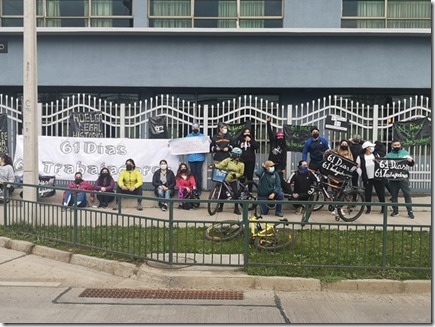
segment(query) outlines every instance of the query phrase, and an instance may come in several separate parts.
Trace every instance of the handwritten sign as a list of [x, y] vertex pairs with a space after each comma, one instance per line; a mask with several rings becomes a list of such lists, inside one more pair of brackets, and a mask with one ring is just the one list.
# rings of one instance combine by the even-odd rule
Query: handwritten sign
[[431, 127], [431, 123], [427, 117], [407, 121], [397, 122], [393, 122], [393, 132], [394, 137], [400, 140], [402, 146], [406, 147], [411, 146], [422, 145], [426, 145], [431, 143], [431, 133], [432, 135]]
[[325, 158], [325, 160], [322, 164], [322, 168], [326, 171], [328, 175], [341, 176], [348, 177], [352, 177], [353, 172], [358, 168], [356, 162], [341, 156], [331, 151]]
[[242, 136], [243, 132], [245, 129], [249, 129], [251, 132], [251, 134], [254, 138], [254, 130], [252, 130], [251, 126], [251, 122], [249, 119], [248, 121], [238, 124], [229, 124], [227, 125], [228, 129], [228, 133], [233, 140], [237, 140], [238, 139]]
[[311, 137], [310, 131], [313, 126], [290, 125], [284, 125], [283, 128], [285, 136], [287, 148], [287, 151], [303, 152], [304, 142]]
[[400, 158], [402, 159], [382, 158], [374, 158], [375, 166], [375, 170], [374, 175], [376, 179], [396, 180], [396, 181], [409, 179], [409, 168], [407, 159]]
[[325, 129], [347, 132], [349, 125], [348, 119], [337, 115], [330, 114], [326, 116], [325, 123]]
[[7, 114], [0, 114], [0, 153], [4, 153], [8, 154], [9, 152], [9, 148], [8, 143], [9, 139], [8, 122]]
[[71, 127], [70, 132], [70, 136], [75, 137], [82, 137], [103, 138], [104, 136], [102, 122], [102, 112], [84, 112], [82, 113], [72, 113], [70, 119], [70, 125]]
[[210, 140], [208, 136], [195, 136], [193, 137], [187, 137], [183, 138], [173, 139], [169, 141], [169, 151], [171, 155], [179, 155], [195, 153], [210, 153]]

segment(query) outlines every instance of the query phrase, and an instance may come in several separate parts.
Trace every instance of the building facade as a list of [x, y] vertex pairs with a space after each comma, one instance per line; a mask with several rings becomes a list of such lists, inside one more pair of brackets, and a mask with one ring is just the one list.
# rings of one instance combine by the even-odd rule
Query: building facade
[[[168, 94], [203, 105], [213, 104], [247, 94], [257, 96], [282, 105], [297, 104], [331, 95], [343, 96], [368, 104], [386, 104], [396, 99], [417, 95], [430, 96], [431, 84], [431, 1], [380, 0], [376, 1], [344, 0], [226, 0], [42, 0], [37, 0], [37, 42], [39, 98], [41, 102], [53, 101], [71, 94], [84, 93], [117, 102], [132, 102], [145, 99], [161, 94]], [[0, 54], [0, 93], [18, 97], [22, 94], [23, 74], [23, 5], [21, 0], [0, 0], [0, 40], [5, 46]]]

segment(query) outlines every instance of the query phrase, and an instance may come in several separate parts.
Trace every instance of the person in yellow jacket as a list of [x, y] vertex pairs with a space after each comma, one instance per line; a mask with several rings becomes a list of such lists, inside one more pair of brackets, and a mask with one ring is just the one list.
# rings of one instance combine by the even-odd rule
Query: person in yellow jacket
[[[214, 165], [219, 169], [223, 169], [228, 171], [227, 177], [226, 177], [225, 181], [229, 183], [232, 189], [233, 199], [238, 199], [240, 196], [239, 191], [237, 185], [237, 180], [244, 176], [244, 167], [245, 167], [244, 163], [239, 160], [242, 154], [242, 149], [236, 147], [231, 150], [230, 158], [227, 158]], [[241, 213], [238, 207], [238, 203], [235, 204], [234, 213], [240, 215]], [[223, 204], [221, 203], [218, 208], [219, 212], [223, 211]]]
[[[116, 192], [119, 192], [123, 194], [128, 194], [140, 196], [142, 195], [142, 189], [143, 181], [141, 173], [136, 167], [135, 163], [133, 159], [127, 159], [125, 164], [127, 168], [123, 171], [122, 171], [118, 179], [117, 184], [117, 188]], [[137, 198], [137, 210], [143, 210], [142, 203], [142, 198]], [[119, 199], [117, 196], [115, 206], [112, 210], [119, 210]]]

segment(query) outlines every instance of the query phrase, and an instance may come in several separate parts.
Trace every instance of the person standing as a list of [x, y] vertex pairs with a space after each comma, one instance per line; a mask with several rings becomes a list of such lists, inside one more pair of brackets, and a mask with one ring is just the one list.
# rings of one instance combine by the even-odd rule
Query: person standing
[[76, 172], [74, 181], [70, 182], [67, 187], [67, 188], [72, 190], [65, 191], [63, 197], [63, 206], [74, 206], [74, 201], [77, 196], [77, 207], [86, 207], [87, 205], [86, 192], [78, 192], [81, 190], [92, 190], [94, 189], [91, 184], [83, 180], [82, 172]]
[[[137, 196], [142, 196], [142, 189], [143, 181], [141, 173], [136, 167], [135, 163], [133, 159], [127, 159], [125, 163], [126, 169], [122, 171], [118, 179], [117, 184], [117, 192], [124, 194], [136, 195]], [[137, 200], [137, 210], [141, 211], [143, 210], [142, 203], [142, 198], [140, 197]], [[118, 210], [119, 206], [119, 199], [117, 196], [115, 205], [113, 210]]]
[[284, 132], [279, 131], [274, 134], [270, 121], [272, 120], [268, 116], [267, 123], [267, 129], [270, 145], [270, 150], [268, 160], [274, 163], [274, 168], [277, 172], [281, 180], [281, 184], [284, 183], [284, 174], [286, 170], [287, 160], [287, 145], [286, 145]]
[[[402, 190], [406, 204], [409, 204], [406, 206], [408, 213], [408, 218], [414, 219], [415, 217], [412, 208], [411, 190], [410, 185], [409, 179], [404, 179], [400, 180], [389, 180], [389, 185], [391, 193], [393, 203], [398, 203], [398, 195], [400, 190]], [[392, 143], [392, 150], [386, 156], [386, 158], [394, 158], [392, 159], [406, 158], [408, 166], [412, 167], [415, 163], [413, 159], [407, 151], [403, 149], [399, 140], [394, 140]], [[398, 206], [393, 206], [393, 211], [391, 215], [392, 217], [396, 217], [399, 213]]]
[[[362, 149], [362, 144], [364, 143], [360, 135], [358, 134], [354, 134], [348, 141], [349, 148], [352, 154], [355, 163], [357, 159], [359, 155], [360, 155], [364, 152]], [[352, 186], [357, 187], [358, 185], [359, 176], [357, 172], [358, 171], [354, 171], [352, 175]]]
[[[237, 139], [235, 145], [242, 150], [242, 154], [240, 160], [245, 165], [244, 172], [244, 177], [249, 181], [253, 181], [254, 172], [255, 168], [256, 152], [259, 147], [259, 143], [255, 140], [251, 133], [250, 129], [246, 128], [241, 135], [239, 139]], [[249, 188], [250, 193], [252, 190], [252, 186], [250, 183]]]
[[218, 133], [212, 137], [211, 141], [210, 150], [213, 154], [213, 159], [215, 164], [216, 164], [227, 158], [229, 158], [232, 147], [231, 142], [232, 144], [232, 139], [228, 133], [227, 123], [219, 122], [218, 125]]
[[[203, 185], [202, 176], [202, 170], [203, 164], [206, 158], [206, 153], [195, 153], [193, 154], [188, 154], [187, 159], [191, 172], [195, 179], [197, 187], [198, 196], [200, 197]], [[185, 137], [193, 137], [204, 136], [199, 130], [199, 124], [195, 122], [192, 125], [192, 132]]]
[[329, 148], [329, 144], [327, 139], [321, 136], [318, 128], [314, 126], [311, 130], [311, 136], [305, 143], [303, 148], [302, 157], [302, 161], [307, 161], [308, 154], [309, 152], [310, 156], [309, 169], [315, 170], [319, 170], [322, 164], [324, 155]]
[[[269, 160], [268, 159], [254, 174], [259, 178], [258, 185], [258, 200], [283, 200], [284, 196], [281, 186], [281, 179], [278, 173], [275, 169], [275, 163]], [[282, 204], [276, 204], [275, 211], [275, 215], [279, 217], [283, 217], [282, 208]], [[267, 204], [263, 203], [260, 206], [262, 214], [266, 215], [269, 211]]]
[[[152, 183], [154, 187], [154, 192], [157, 197], [164, 199], [170, 199], [175, 192], [175, 186], [176, 184], [174, 172], [168, 168], [168, 164], [166, 160], [162, 159], [159, 163], [159, 169], [156, 170], [153, 175]], [[167, 211], [168, 207], [166, 202], [159, 201], [159, 205], [162, 211]]]
[[101, 169], [100, 174], [94, 185], [94, 189], [98, 192], [96, 196], [99, 201], [98, 208], [104, 208], [108, 207], [108, 203], [112, 202], [114, 198], [114, 192], [115, 182], [108, 169], [105, 167]]
[[[375, 153], [375, 144], [367, 141], [361, 146], [365, 153], [359, 155], [357, 158], [358, 169], [357, 170], [359, 175], [361, 175], [363, 183], [365, 190], [365, 202], [372, 202], [372, 191], [373, 187], [374, 187], [380, 203], [385, 203], [385, 184], [384, 179], [376, 179], [374, 175], [375, 171], [375, 164], [374, 159], [381, 157]], [[366, 214], [371, 213], [371, 206], [367, 205]], [[380, 214], [384, 213], [384, 207], [382, 207]]]

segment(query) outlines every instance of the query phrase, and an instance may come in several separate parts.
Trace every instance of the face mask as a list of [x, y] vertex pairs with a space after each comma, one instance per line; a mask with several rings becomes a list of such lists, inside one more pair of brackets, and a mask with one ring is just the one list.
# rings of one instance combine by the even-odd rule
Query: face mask
[[398, 153], [400, 151], [401, 147], [393, 147], [392, 150], [393, 152]]
[[348, 150], [348, 146], [340, 146], [340, 149], [343, 150]]
[[312, 136], [315, 140], [317, 138], [321, 135], [318, 133], [313, 133]]
[[231, 153], [230, 156], [233, 160], [237, 160], [239, 157], [237, 154], [233, 153]]
[[270, 173], [273, 173], [275, 171], [275, 167], [273, 166], [271, 167], [268, 168], [268, 169]]
[[187, 173], [187, 169], [182, 169], [181, 168], [180, 173], [183, 174]]
[[369, 147], [370, 152], [372, 152], [372, 154], [375, 150], [375, 147], [371, 146], [373, 147]]
[[129, 163], [126, 167], [127, 172], [128, 171], [132, 171], [133, 170], [133, 166], [130, 164]]
[[106, 177], [110, 174], [107, 172], [103, 172], [100, 174], [104, 177]]
[[306, 173], [308, 171], [308, 167], [302, 166], [301, 167], [300, 165], [299, 170], [301, 173]]
[[160, 169], [165, 170], [167, 169], [167, 165], [163, 164], [161, 166], [160, 164]]
[[225, 134], [229, 131], [228, 130], [227, 128], [223, 128], [222, 131], [223, 134]]
[[244, 134], [244, 138], [249, 137], [250, 137], [250, 134]]
[[80, 178], [76, 178], [75, 181], [76, 184], [80, 184], [83, 180]]
[[199, 132], [199, 130], [197, 129], [193, 129], [193, 133], [196, 134], [200, 133]]

